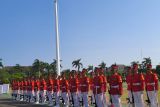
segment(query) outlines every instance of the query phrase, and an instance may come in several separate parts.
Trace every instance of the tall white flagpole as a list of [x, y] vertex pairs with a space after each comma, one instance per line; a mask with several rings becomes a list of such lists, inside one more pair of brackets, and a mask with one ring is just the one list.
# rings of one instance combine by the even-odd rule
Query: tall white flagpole
[[55, 8], [55, 21], [56, 27], [55, 25], [56, 35], [56, 53], [57, 67], [57, 72], [59, 76], [60, 74], [60, 53], [59, 40], [59, 31], [58, 27], [59, 29], [58, 24], [58, 6], [57, 1], [59, 0], [54, 0]]

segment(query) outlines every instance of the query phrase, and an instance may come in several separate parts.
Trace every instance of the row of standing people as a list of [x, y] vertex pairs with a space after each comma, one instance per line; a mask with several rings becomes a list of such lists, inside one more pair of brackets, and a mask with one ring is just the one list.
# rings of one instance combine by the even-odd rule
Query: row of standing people
[[[74, 107], [78, 107], [83, 104], [84, 107], [89, 107], [89, 95], [92, 100], [91, 101], [95, 106], [100, 107], [110, 107], [108, 106], [117, 107], [121, 107], [121, 101], [120, 99], [123, 93], [122, 80], [121, 76], [118, 73], [118, 66], [114, 64], [114, 65], [111, 66], [111, 75], [106, 77], [102, 68], [97, 68], [92, 72], [91, 72], [89, 77], [88, 77], [86, 68], [82, 70], [82, 72], [77, 74], [74, 70], [70, 73], [69, 77], [67, 80], [65, 73], [62, 73], [60, 77], [55, 74], [51, 76], [51, 75], [46, 79], [45, 80], [42, 76], [39, 80], [39, 78], [33, 78], [35, 77], [25, 79], [22, 81], [13, 81], [12, 84], [13, 96], [18, 100], [22, 100], [26, 101], [35, 102], [37, 105], [41, 101], [42, 104], [44, 104], [48, 98], [50, 106], [54, 106], [52, 96], [54, 96], [55, 100], [55, 105], [58, 107], [60, 103], [60, 95], [63, 100], [63, 104], [67, 107], [71, 105], [71, 102]], [[138, 65], [134, 64], [132, 68], [130, 66], [126, 77], [127, 87], [129, 99], [129, 106], [132, 107], [144, 107], [143, 96], [143, 92], [146, 86], [147, 95], [150, 102], [151, 107], [157, 107], [157, 102], [158, 80], [157, 75], [152, 73], [151, 70], [151, 65], [146, 66], [148, 67], [146, 75], [144, 75], [140, 73], [138, 73]], [[111, 99], [107, 99], [106, 94], [108, 91], [110, 96], [109, 98]]]

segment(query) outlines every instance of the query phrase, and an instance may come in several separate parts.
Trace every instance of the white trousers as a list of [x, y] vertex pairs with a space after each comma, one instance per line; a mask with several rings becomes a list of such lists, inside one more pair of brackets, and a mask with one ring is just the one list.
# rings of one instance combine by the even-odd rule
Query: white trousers
[[139, 92], [133, 92], [134, 101], [135, 107], [144, 107], [143, 96], [143, 95], [142, 91], [137, 91]]
[[84, 107], [89, 107], [88, 100], [88, 92], [81, 92], [81, 94], [83, 101]]
[[105, 91], [102, 95], [103, 97], [103, 103], [104, 107], [107, 107], [109, 105], [107, 99]]
[[157, 103], [157, 99], [156, 101], [157, 97], [157, 93], [154, 91], [147, 91], [150, 102], [150, 107], [158, 107]]
[[47, 94], [49, 101], [50, 104], [53, 104], [52, 97], [53, 91], [47, 91]]
[[59, 96], [59, 92], [53, 92], [54, 98], [55, 96], [56, 103], [56, 107], [60, 107]]
[[74, 107], [79, 107], [78, 94], [77, 92], [73, 92], [72, 95], [73, 97]]
[[128, 107], [134, 107], [132, 96], [132, 94], [130, 90], [128, 90], [128, 97], [130, 101], [128, 105]]
[[36, 96], [35, 94], [36, 98], [36, 102], [40, 103], [39, 102], [40, 97], [39, 99], [40, 91], [38, 90], [35, 92]]
[[46, 90], [44, 90], [42, 91], [41, 89], [40, 94], [42, 99], [42, 103], [44, 103], [46, 100]]
[[107, 107], [107, 105], [104, 105], [103, 100], [104, 102], [103, 97], [103, 93], [99, 93], [101, 94], [97, 94], [95, 95], [95, 99], [97, 106], [98, 107]]
[[32, 98], [36, 95], [35, 94], [34, 90], [30, 91], [29, 92], [30, 98], [31, 96], [30, 102], [33, 102], [34, 100], [34, 98]]
[[69, 107], [69, 97], [67, 92], [62, 92], [62, 94], [61, 94], [64, 101], [65, 107]]
[[111, 95], [112, 102], [114, 106], [115, 107], [122, 107], [121, 104], [120, 95]]

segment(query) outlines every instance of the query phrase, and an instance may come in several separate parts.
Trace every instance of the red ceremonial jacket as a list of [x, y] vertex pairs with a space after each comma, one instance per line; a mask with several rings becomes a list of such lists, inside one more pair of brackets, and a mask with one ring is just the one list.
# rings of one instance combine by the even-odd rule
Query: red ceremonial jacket
[[126, 77], [127, 89], [127, 90], [131, 90], [132, 86], [132, 75], [130, 74], [129, 73]]
[[158, 90], [158, 79], [157, 75], [151, 72], [152, 73], [146, 73], [145, 78], [145, 86], [147, 91], [151, 91]]
[[123, 90], [122, 85], [122, 80], [121, 76], [117, 73], [115, 73], [109, 77], [110, 93], [112, 95], [122, 95]]
[[132, 90], [133, 92], [142, 91], [144, 90], [144, 78], [143, 74], [137, 73], [135, 74], [133, 74], [132, 79]]

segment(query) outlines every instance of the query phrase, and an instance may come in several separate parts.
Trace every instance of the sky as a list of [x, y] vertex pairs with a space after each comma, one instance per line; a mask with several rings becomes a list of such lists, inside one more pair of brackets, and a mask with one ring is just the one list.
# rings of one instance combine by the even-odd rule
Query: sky
[[[99, 64], [103, 61], [109, 66], [114, 63], [121, 64], [130, 65], [130, 62], [135, 61], [142, 61], [142, 57], [151, 57], [153, 65], [160, 64], [160, 4], [160, 0], [59, 0], [58, 5], [60, 41], [60, 57], [61, 55], [63, 69], [72, 69], [72, 61], [81, 58], [85, 68], [89, 65], [97, 66]], [[39, 59], [49, 63], [54, 59], [56, 59], [55, 32], [55, 19], [54, 0], [0, 0], [0, 56], [3, 60], [3, 64], [6, 66], [12, 66], [18, 64], [27, 66], [32, 64], [35, 59]]]

